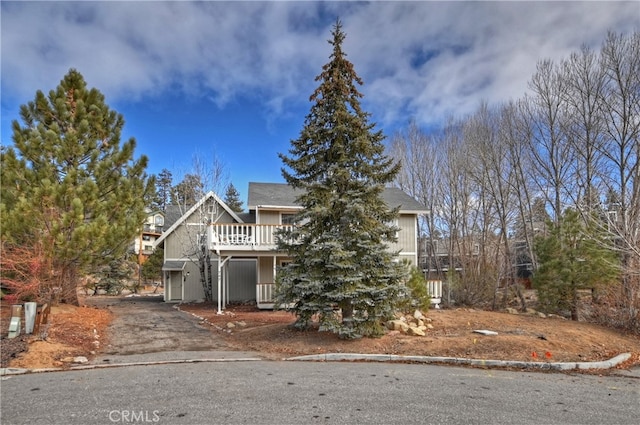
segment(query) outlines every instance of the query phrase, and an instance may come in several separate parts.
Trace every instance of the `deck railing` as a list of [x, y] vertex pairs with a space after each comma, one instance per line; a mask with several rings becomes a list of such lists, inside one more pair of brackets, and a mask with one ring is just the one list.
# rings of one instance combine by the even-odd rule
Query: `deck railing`
[[276, 286], [272, 283], [267, 283], [263, 284], [256, 284], [256, 299], [258, 308], [263, 309], [273, 309], [275, 301], [274, 300], [273, 293]]
[[208, 239], [210, 249], [230, 249], [234, 248], [243, 249], [274, 249], [277, 243], [277, 230], [282, 229], [292, 229], [291, 225], [250, 224], [234, 223], [232, 224], [215, 224], [208, 226]]

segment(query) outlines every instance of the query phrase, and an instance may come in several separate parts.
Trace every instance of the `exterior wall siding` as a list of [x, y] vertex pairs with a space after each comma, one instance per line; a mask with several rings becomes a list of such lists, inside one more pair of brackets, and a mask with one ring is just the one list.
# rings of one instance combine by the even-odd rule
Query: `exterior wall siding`
[[280, 224], [280, 211], [263, 210], [259, 210], [259, 215], [257, 219], [258, 224]]
[[257, 283], [274, 283], [273, 268], [273, 257], [269, 256], [265, 257], [258, 257], [258, 268], [259, 266], [258, 274], [258, 278]]
[[[200, 282], [200, 274], [198, 265], [191, 262], [187, 262], [185, 266], [184, 272], [186, 276], [183, 292], [184, 292], [184, 301], [189, 301], [204, 300], [204, 291]], [[215, 274], [215, 268], [214, 271]]]
[[417, 264], [417, 251], [418, 253], [416, 233], [417, 235], [417, 221], [415, 215], [405, 215], [407, 214], [398, 216], [398, 221], [397, 225], [401, 228], [397, 235], [397, 243], [391, 244], [390, 249], [394, 251], [400, 251], [400, 258], [410, 260], [413, 264]]

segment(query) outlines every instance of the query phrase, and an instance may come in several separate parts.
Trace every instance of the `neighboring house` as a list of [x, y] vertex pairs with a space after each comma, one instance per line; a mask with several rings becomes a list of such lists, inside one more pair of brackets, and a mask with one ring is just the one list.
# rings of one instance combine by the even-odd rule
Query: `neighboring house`
[[154, 248], [154, 244], [158, 238], [162, 235], [165, 224], [165, 217], [163, 212], [159, 211], [147, 211], [147, 216], [138, 236], [136, 238], [133, 243], [132, 249], [138, 259], [138, 264], [142, 264], [153, 252]]
[[[156, 242], [156, 246], [163, 245], [165, 258], [163, 270], [165, 302], [183, 302], [204, 300], [204, 291], [201, 283], [196, 251], [203, 241], [211, 251], [213, 286], [213, 297], [217, 302], [219, 312], [230, 302], [256, 302], [259, 308], [273, 308], [273, 290], [278, 268], [290, 260], [285, 253], [276, 251], [276, 231], [281, 228], [291, 226], [293, 215], [302, 208], [294, 202], [299, 192], [285, 184], [251, 182], [249, 186], [248, 201], [248, 213], [235, 213], [212, 191], [182, 215]], [[417, 265], [418, 253], [418, 236], [417, 221], [418, 215], [426, 213], [426, 208], [398, 188], [386, 188], [383, 193], [383, 198], [390, 207], [400, 207], [397, 223], [398, 231], [398, 241], [390, 246], [390, 250], [399, 251], [399, 257]]]

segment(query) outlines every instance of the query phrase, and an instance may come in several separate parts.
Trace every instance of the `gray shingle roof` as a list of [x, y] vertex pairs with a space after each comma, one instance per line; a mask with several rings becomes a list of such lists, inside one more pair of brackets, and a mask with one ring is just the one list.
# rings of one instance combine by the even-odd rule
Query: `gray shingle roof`
[[167, 205], [164, 212], [165, 218], [165, 228], [168, 229], [181, 217], [184, 212], [188, 210], [177, 205]]
[[[263, 183], [249, 182], [248, 205], [249, 210], [255, 210], [257, 206], [294, 207], [298, 207], [295, 200], [300, 191], [286, 184], [280, 183]], [[399, 188], [385, 188], [382, 196], [386, 203], [392, 208], [400, 206], [400, 211], [404, 212], [427, 213], [427, 208], [418, 202]]]

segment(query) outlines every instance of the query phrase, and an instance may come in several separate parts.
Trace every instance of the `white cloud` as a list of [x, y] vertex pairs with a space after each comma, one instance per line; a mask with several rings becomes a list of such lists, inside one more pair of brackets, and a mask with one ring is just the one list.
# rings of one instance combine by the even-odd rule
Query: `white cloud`
[[316, 84], [313, 80], [330, 55], [329, 30], [339, 15], [348, 36], [344, 48], [366, 85], [362, 88], [367, 106], [383, 124], [415, 118], [424, 123], [436, 122], [452, 114], [460, 115], [474, 111], [481, 99], [498, 102], [521, 97], [538, 60], [547, 57], [558, 60], [586, 43], [598, 47], [608, 30], [630, 31], [640, 26], [638, 3], [596, 2], [526, 2], [371, 2], [367, 3], [249, 2], [26, 2], [22, 3], [2, 2], [2, 96], [21, 102], [31, 99], [35, 90], [54, 88], [70, 67], [78, 68], [89, 84], [105, 92], [109, 101], [150, 99], [178, 89], [185, 95], [210, 98], [221, 106], [238, 96], [254, 96], [262, 100], [270, 115], [287, 114], [288, 104], [305, 104]]

